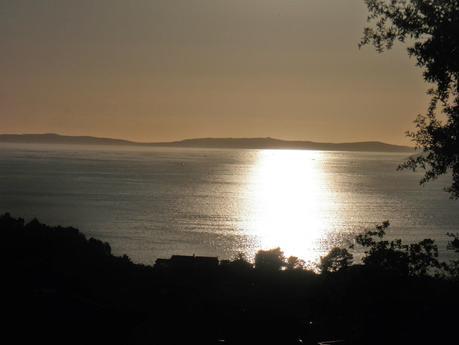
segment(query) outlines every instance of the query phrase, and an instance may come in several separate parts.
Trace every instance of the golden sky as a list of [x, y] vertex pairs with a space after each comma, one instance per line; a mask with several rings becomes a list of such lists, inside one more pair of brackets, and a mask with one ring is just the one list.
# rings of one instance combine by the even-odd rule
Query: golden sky
[[423, 111], [427, 103], [421, 72], [400, 45], [386, 54], [377, 54], [370, 46], [359, 50], [357, 46], [365, 24], [366, 10], [363, 0], [103, 0], [96, 1], [38, 0], [0, 0], [0, 133], [30, 133], [53, 132], [72, 135], [89, 135], [122, 138], [141, 141], [163, 141], [197, 137], [271, 137], [333, 142], [375, 140], [406, 144], [404, 130], [411, 129], [416, 114]]

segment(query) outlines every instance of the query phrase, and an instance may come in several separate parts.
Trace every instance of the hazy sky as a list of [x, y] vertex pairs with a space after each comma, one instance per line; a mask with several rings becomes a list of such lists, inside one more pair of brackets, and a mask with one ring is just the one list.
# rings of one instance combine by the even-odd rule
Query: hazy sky
[[158, 141], [197, 137], [250, 137], [255, 136], [327, 141], [381, 140], [394, 143], [408, 143], [403, 131], [413, 127], [412, 121], [426, 106], [425, 85], [418, 69], [401, 46], [381, 56], [370, 47], [359, 50], [357, 45], [365, 23], [366, 9], [363, 0], [108, 0], [90, 1], [0, 0], [0, 133], [55, 132], [74, 135], [80, 134], [123, 138], [142, 141]]

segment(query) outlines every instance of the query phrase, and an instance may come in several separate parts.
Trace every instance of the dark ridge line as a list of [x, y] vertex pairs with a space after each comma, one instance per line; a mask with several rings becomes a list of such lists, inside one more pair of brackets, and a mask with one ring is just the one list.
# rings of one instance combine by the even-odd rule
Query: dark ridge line
[[51, 133], [43, 134], [0, 134], [0, 142], [7, 143], [29, 143], [64, 144], [97, 145], [116, 145], [162, 147], [204, 148], [270, 149], [324, 150], [329, 151], [343, 151], [392, 152], [413, 152], [413, 148], [407, 146], [395, 145], [377, 141], [350, 142], [338, 143], [325, 143], [308, 141], [292, 140], [283, 140], [269, 137], [241, 138], [234, 138], [230, 137], [222, 138], [214, 138], [210, 137], [204, 138], [186, 139], [177, 141], [165, 142], [138, 142], [127, 140], [110, 138], [87, 136], [70, 136]]

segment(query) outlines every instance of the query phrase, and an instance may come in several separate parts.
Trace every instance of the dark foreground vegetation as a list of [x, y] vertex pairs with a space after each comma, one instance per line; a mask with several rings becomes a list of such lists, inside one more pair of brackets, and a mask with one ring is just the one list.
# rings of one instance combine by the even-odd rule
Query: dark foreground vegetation
[[[306, 270], [297, 258], [284, 258], [280, 249], [258, 252], [253, 265], [241, 255], [229, 261], [216, 261], [211, 258], [179, 257], [169, 260], [159, 260], [155, 267], [133, 264], [128, 257], [114, 257], [108, 244], [94, 239], [88, 239], [74, 228], [50, 227], [33, 220], [29, 223], [6, 214], [0, 217], [2, 278], [2, 337], [12, 344], [222, 344], [316, 344], [323, 341], [343, 340], [345, 344], [456, 344], [459, 338], [457, 332], [459, 303], [457, 265], [438, 263], [436, 246], [430, 239], [408, 246], [399, 241], [384, 241], [387, 223], [358, 236], [355, 243], [366, 251], [362, 264], [351, 265], [353, 256], [346, 249], [336, 248], [323, 258], [319, 267], [321, 274]], [[458, 241], [453, 235], [450, 249], [459, 249]]]
[[423, 78], [429, 85], [428, 94], [431, 99], [426, 113], [418, 115], [415, 121], [416, 130], [407, 133], [414, 144], [418, 154], [410, 158], [400, 165], [399, 169], [424, 170], [424, 177], [420, 180], [421, 184], [434, 180], [443, 174], [452, 174], [451, 185], [444, 187], [453, 199], [459, 199], [459, 48], [459, 0], [365, 0], [368, 10], [368, 25], [364, 30], [364, 35], [359, 46], [372, 45], [379, 52], [391, 49], [396, 42], [406, 46], [408, 55], [416, 60], [416, 65], [422, 69]]

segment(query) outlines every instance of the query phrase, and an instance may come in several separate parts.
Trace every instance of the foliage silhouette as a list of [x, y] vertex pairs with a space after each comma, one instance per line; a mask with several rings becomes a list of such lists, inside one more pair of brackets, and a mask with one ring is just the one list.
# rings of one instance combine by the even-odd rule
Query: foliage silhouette
[[[259, 269], [253, 269], [253, 263], [240, 255], [215, 269], [203, 265], [201, 269], [179, 270], [139, 265], [131, 262], [127, 257], [117, 257], [112, 254], [108, 244], [94, 239], [88, 239], [76, 229], [46, 226], [35, 220], [26, 224], [21, 220], [4, 214], [0, 219], [0, 258], [2, 277], [1, 303], [4, 317], [2, 335], [6, 338], [13, 337], [15, 343], [44, 342], [48, 344], [170, 344], [196, 343], [203, 344], [299, 344], [316, 345], [319, 341], [343, 339], [349, 344], [414, 344], [455, 343], [457, 337], [452, 331], [457, 321], [447, 313], [459, 307], [457, 297], [458, 281], [421, 275], [400, 275], [378, 268], [370, 269], [365, 265], [355, 265], [328, 274], [320, 275], [300, 268], [299, 260], [292, 258], [286, 262], [281, 249], [262, 251], [258, 258]], [[376, 230], [381, 237], [368, 235], [363, 243], [369, 243], [368, 252], [383, 239], [385, 229]]]
[[331, 249], [331, 251], [325, 256], [320, 258], [319, 269], [321, 273], [337, 272], [348, 267], [352, 264], [353, 260], [353, 255], [346, 250], [348, 249], [336, 247]]
[[291, 256], [287, 258], [286, 266], [285, 266], [287, 270], [303, 270], [305, 266], [305, 261], [295, 256]]
[[[454, 279], [459, 280], [459, 259], [455, 259], [457, 260], [452, 260], [447, 264], [443, 264], [443, 267], [450, 277]], [[448, 244], [448, 249], [451, 250], [456, 251], [454, 252], [459, 253], [459, 234], [447, 233], [448, 236], [452, 238], [452, 239]]]
[[425, 239], [419, 242], [410, 244], [403, 244], [402, 239], [397, 239], [389, 241], [383, 239], [390, 224], [387, 220], [381, 224], [376, 226], [375, 230], [368, 230], [361, 234], [357, 235], [355, 239], [356, 243], [365, 249], [365, 255], [362, 260], [365, 265], [371, 269], [382, 270], [404, 276], [406, 275], [417, 276], [424, 276], [430, 273], [440, 270], [442, 266], [438, 260], [438, 248], [432, 239]]
[[286, 262], [283, 251], [279, 247], [274, 249], [266, 250], [260, 250], [256, 253], [255, 258], [255, 269], [262, 271], [278, 271], [282, 269], [282, 268], [286, 266]]
[[448, 249], [453, 250], [458, 253], [459, 253], [459, 234], [447, 233], [448, 236], [452, 238], [452, 239], [448, 244]]
[[238, 253], [228, 264], [228, 266], [236, 270], [241, 271], [249, 271], [253, 269], [253, 265], [247, 258], [244, 253]]
[[[408, 55], [416, 58], [417, 65], [422, 68], [425, 81], [434, 86], [427, 92], [432, 98], [426, 114], [418, 116], [415, 122], [417, 130], [406, 134], [411, 138], [420, 154], [412, 157], [400, 165], [399, 169], [410, 169], [415, 170], [419, 168], [425, 170], [425, 176], [419, 181], [423, 184], [449, 172], [452, 172], [452, 184], [444, 189], [449, 192], [452, 198], [459, 198], [459, 4], [457, 0], [426, 1], [422, 0], [391, 1], [386, 0], [365, 0], [369, 11], [368, 20], [369, 26], [364, 29], [364, 35], [359, 46], [372, 44], [379, 53], [391, 48], [396, 40], [408, 44]], [[439, 112], [447, 119], [443, 122], [438, 118]]]

